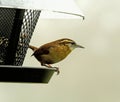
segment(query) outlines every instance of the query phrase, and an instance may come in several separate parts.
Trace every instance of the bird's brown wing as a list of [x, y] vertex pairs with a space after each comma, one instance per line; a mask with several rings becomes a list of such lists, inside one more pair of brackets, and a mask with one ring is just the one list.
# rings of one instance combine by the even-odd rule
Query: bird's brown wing
[[33, 55], [38, 55], [49, 54], [50, 53], [50, 49], [54, 47], [56, 47], [56, 46], [55, 42], [50, 42], [52, 43], [48, 43], [43, 45], [34, 52]]
[[36, 58], [37, 60], [41, 62], [41, 66], [42, 65], [46, 63], [47, 64], [51, 64], [52, 63], [51, 60], [49, 60], [43, 59], [42, 55], [47, 55], [51, 52], [49, 51], [50, 49], [51, 48], [55, 46], [44, 46], [46, 45], [42, 46], [36, 50], [33, 54]]
[[40, 48], [36, 50], [33, 54], [33, 55], [37, 56], [38, 55], [39, 56], [45, 54], [49, 54], [49, 48], [51, 47], [43, 47], [45, 48], [41, 47]]

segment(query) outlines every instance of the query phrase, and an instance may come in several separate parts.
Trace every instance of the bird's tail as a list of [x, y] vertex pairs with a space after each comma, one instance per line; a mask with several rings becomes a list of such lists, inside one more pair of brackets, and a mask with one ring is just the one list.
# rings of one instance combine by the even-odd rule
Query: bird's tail
[[38, 48], [34, 46], [30, 45], [29, 44], [29, 48], [33, 50], [34, 53]]

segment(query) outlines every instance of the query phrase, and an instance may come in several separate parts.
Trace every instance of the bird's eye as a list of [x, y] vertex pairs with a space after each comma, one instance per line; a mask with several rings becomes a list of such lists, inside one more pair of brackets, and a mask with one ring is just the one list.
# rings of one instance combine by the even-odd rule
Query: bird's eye
[[75, 42], [71, 42], [72, 45], [75, 45]]

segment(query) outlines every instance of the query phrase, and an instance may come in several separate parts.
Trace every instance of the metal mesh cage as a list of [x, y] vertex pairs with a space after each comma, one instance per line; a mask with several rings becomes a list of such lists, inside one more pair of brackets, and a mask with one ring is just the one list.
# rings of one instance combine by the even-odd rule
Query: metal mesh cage
[[26, 53], [30, 40], [35, 27], [40, 14], [40, 10], [31, 10], [25, 9], [27, 10], [22, 9], [4, 8], [0, 8], [0, 65], [15, 65], [19, 66], [23, 64], [24, 58], [26, 54]]
[[4, 64], [5, 61], [6, 49], [8, 45], [8, 41], [10, 36], [12, 27], [13, 25], [15, 14], [16, 10], [15, 12], [15, 9], [6, 9], [0, 8], [0, 64]]
[[40, 11], [36, 10], [25, 10], [23, 21], [23, 23], [21, 28], [20, 37], [19, 35], [19, 40], [17, 48], [17, 51], [15, 57], [14, 65], [22, 65], [22, 64], [24, 60], [27, 49], [31, 38], [33, 32], [37, 22], [38, 18], [40, 14]]

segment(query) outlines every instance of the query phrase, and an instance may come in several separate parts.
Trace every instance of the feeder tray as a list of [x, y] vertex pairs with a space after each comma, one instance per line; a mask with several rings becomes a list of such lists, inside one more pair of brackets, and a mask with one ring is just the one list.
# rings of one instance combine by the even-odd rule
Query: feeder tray
[[50, 80], [53, 74], [56, 69], [50, 68], [39, 68], [35, 67], [37, 68], [30, 67], [12, 66], [0, 65], [0, 82], [17, 82], [26, 83], [24, 82], [31, 83], [48, 83]]
[[43, 68], [34, 68], [30, 67], [30, 68], [22, 66], [29, 44], [31, 38], [35, 27], [41, 12], [40, 10], [27, 9], [9, 8], [5, 8], [1, 7], [0, 10], [0, 82], [29, 82], [44, 83], [48, 83], [54, 71], [53, 69]]

